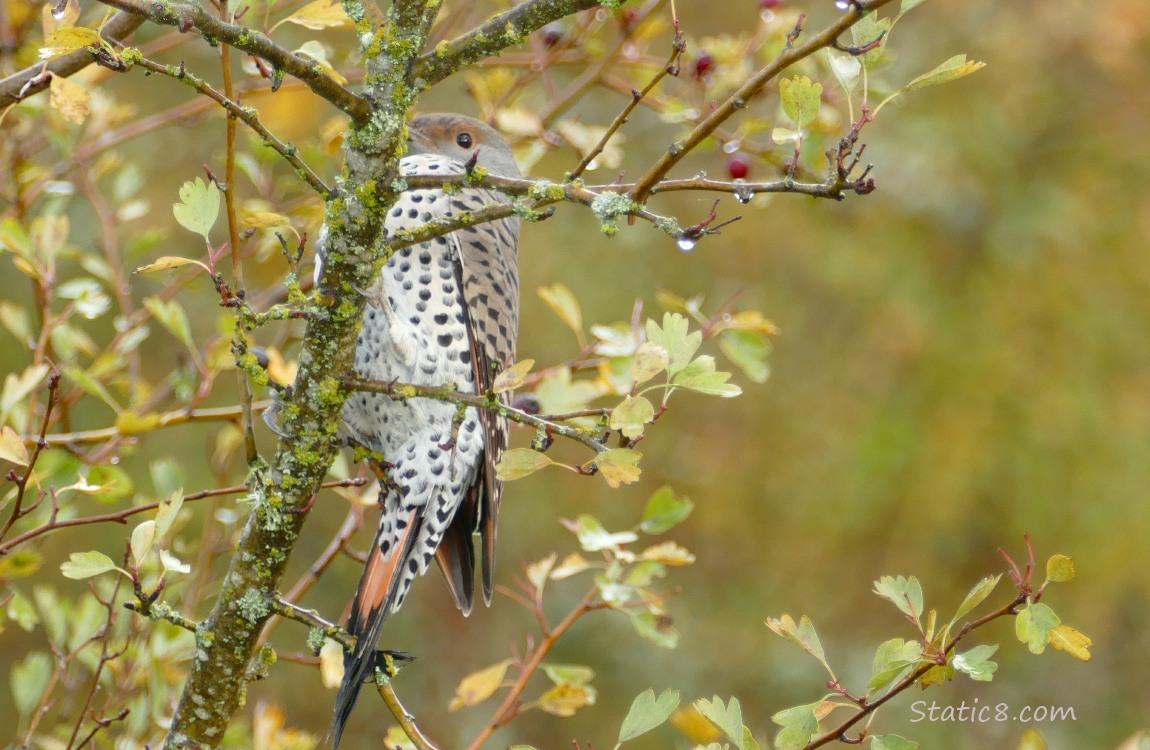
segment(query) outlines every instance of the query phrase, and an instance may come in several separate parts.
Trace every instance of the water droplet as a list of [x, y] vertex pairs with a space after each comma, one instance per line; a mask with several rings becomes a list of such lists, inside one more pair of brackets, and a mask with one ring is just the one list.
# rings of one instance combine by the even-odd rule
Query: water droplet
[[698, 118], [700, 113], [698, 109], [692, 108], [688, 108], [684, 113], [686, 119], [690, 120], [694, 120]]
[[738, 151], [741, 147], [741, 142], [736, 140], [726, 142], [723, 146], [722, 149], [725, 154], [732, 154]]
[[61, 0], [51, 11], [52, 17], [56, 20], [62, 20], [65, 16], [67, 12], [67, 0]]
[[697, 243], [697, 240], [686, 236], [682, 236], [678, 238], [677, 243], [680, 250], [684, 252], [691, 252], [695, 247]]
[[120, 462], [120, 458], [116, 456], [113, 456], [110, 460], [111, 465], [118, 465]]
[[775, 17], [774, 11], [766, 10], [762, 10], [760, 13], [760, 19], [765, 23], [770, 23], [774, 21]]
[[746, 204], [752, 201], [756, 194], [750, 190], [740, 190], [735, 193], [736, 200], [742, 204]]
[[849, 9], [850, 5], [850, 0], [836, 0], [835, 5], [836, 8], [844, 11]]

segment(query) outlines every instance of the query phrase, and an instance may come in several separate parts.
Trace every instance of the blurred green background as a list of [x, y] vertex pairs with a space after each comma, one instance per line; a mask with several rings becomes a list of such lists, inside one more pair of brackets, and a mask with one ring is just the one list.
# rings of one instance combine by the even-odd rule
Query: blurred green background
[[[519, 354], [545, 363], [572, 355], [574, 340], [533, 291], [560, 280], [577, 292], [589, 324], [626, 319], [637, 296], [655, 313], [655, 288], [705, 296], [711, 306], [740, 291], [743, 306], [762, 310], [779, 325], [768, 382], [729, 402], [681, 394], [644, 442], [643, 481], [619, 491], [561, 471], [545, 472], [508, 486], [501, 521], [499, 578], [507, 582], [522, 561], [574, 548], [557, 519], [589, 511], [616, 529], [634, 524], [649, 493], [666, 482], [696, 501], [695, 514], [670, 534], [699, 557], [695, 566], [673, 570], [668, 583], [683, 590], [668, 604], [682, 637], [678, 650], [665, 652], [637, 638], [625, 618], [601, 612], [587, 616], [557, 648], [553, 660], [594, 667], [600, 702], [569, 720], [531, 714], [497, 735], [491, 746], [525, 743], [542, 748], [610, 746], [631, 699], [647, 687], [679, 689], [685, 699], [736, 695], [761, 741], [775, 710], [815, 700], [824, 692], [821, 666], [765, 629], [765, 616], [808, 614], [819, 629], [829, 658], [848, 687], [865, 683], [878, 642], [911, 633], [896, 609], [869, 592], [879, 575], [917, 575], [928, 601], [947, 616], [974, 582], [1005, 567], [996, 547], [1024, 558], [1023, 533], [1032, 534], [1040, 562], [1056, 551], [1075, 558], [1079, 578], [1051, 590], [1048, 601], [1065, 621], [1094, 638], [1093, 660], [1083, 664], [1058, 651], [1031, 656], [1004, 621], [980, 632], [976, 642], [1001, 642], [994, 682], [956, 681], [923, 694], [906, 694], [881, 712], [873, 731], [898, 732], [930, 748], [1013, 747], [1028, 726], [1017, 721], [952, 724], [912, 722], [911, 701], [1073, 707], [1075, 720], [1036, 724], [1054, 748], [1112, 748], [1150, 721], [1150, 270], [1150, 164], [1144, 133], [1150, 122], [1150, 19], [1141, 0], [1105, 3], [972, 0], [928, 3], [898, 25], [892, 67], [904, 81], [961, 51], [988, 65], [975, 76], [906, 96], [863, 131], [879, 191], [839, 204], [787, 195], [720, 207], [744, 218], [686, 255], [648, 226], [626, 227], [612, 240], [596, 232], [589, 213], [565, 206], [549, 222], [525, 227], [520, 247], [524, 311]], [[486, 722], [491, 706], [446, 712], [458, 677], [499, 660], [534, 626], [528, 614], [503, 596], [463, 621], [435, 573], [419, 584], [387, 631], [384, 644], [420, 655], [397, 687], [426, 730], [446, 747], [462, 746]], [[284, 703], [290, 725], [322, 732], [334, 692], [321, 690], [313, 670], [282, 662], [248, 697]], [[756, 22], [758, 0], [680, 3], [684, 27], [694, 38]], [[293, 563], [301, 573], [343, 519], [343, 502], [328, 495], [319, 499]], [[334, 616], [350, 596], [360, 570], [343, 558], [304, 602]], [[628, 132], [627, 165], [636, 171], [664, 148], [667, 129], [640, 117]], [[212, 480], [205, 469], [212, 429], [189, 427], [167, 433], [198, 451], [185, 465], [190, 488]], [[366, 695], [347, 734], [348, 747], [374, 747], [368, 719], [377, 703]], [[679, 195], [654, 204], [687, 219], [707, 213], [712, 197]], [[451, 78], [427, 99], [434, 108], [468, 109], [463, 83]], [[585, 122], [607, 123], [621, 101], [605, 95], [578, 108]], [[548, 588], [556, 618], [582, 594], [578, 578]], [[831, 17], [834, 3], [783, 2], [810, 12], [812, 30]], [[302, 650], [303, 629], [287, 624], [276, 633], [277, 646]], [[668, 747], [683, 739], [666, 727], [643, 739], [646, 747]], [[569, 159], [545, 158], [535, 173], [559, 178]], [[0, 657], [2, 669], [34, 641], [15, 643]], [[0, 725], [9, 724], [11, 697], [0, 692]], [[61, 554], [77, 544], [60, 533], [50, 546]], [[168, 449], [143, 445], [137, 466]], [[721, 155], [691, 164], [721, 173]], [[1011, 593], [1004, 583], [989, 602], [1005, 603]], [[174, 144], [162, 133], [143, 149]], [[184, 303], [213, 305], [208, 293]], [[774, 178], [765, 164], [752, 177]]]

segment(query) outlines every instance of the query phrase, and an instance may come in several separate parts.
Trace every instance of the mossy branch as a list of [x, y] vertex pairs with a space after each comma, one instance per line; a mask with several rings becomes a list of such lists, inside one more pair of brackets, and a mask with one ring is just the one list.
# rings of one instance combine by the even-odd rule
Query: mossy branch
[[429, 87], [474, 62], [497, 55], [506, 48], [522, 43], [529, 34], [552, 22], [577, 12], [600, 5], [599, 0], [527, 0], [504, 12], [494, 16], [479, 26], [453, 40], [441, 42], [435, 50], [416, 58], [408, 80], [421, 89]]
[[[48, 62], [46, 66], [42, 63], [37, 63], [0, 80], [0, 110], [42, 91], [48, 87], [51, 79], [46, 73], [67, 77], [93, 64], [93, 58], [87, 50], [78, 50]], [[100, 28], [101, 35], [105, 40], [118, 41], [123, 40], [141, 26], [146, 19], [143, 15], [121, 11], [114, 16]]]
[[349, 115], [355, 121], [365, 121], [371, 115], [371, 105], [365, 98], [354, 94], [331, 78], [318, 63], [298, 56], [274, 42], [263, 33], [240, 24], [228, 23], [209, 13], [200, 3], [177, 0], [100, 0], [105, 4], [163, 25], [173, 26], [185, 33], [194, 27], [210, 42], [222, 42], [267, 61], [275, 69], [299, 79], [318, 95]]

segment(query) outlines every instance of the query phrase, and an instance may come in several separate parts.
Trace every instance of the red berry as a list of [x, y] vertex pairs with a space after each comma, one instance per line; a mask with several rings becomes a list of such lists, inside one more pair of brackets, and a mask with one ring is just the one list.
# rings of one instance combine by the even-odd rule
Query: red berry
[[776, 7], [781, 4], [781, 0], [760, 0], [760, 7], [764, 9], [772, 9]]
[[706, 53], [702, 53], [695, 59], [695, 77], [699, 79], [703, 78], [711, 69], [714, 63], [712, 56]]
[[732, 179], [745, 179], [748, 175], [750, 171], [750, 164], [747, 158], [739, 153], [728, 157], [727, 165], [729, 174]]

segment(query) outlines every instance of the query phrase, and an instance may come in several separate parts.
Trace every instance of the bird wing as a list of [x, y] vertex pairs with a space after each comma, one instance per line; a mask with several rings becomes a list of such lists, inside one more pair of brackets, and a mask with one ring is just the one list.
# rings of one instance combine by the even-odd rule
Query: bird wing
[[[457, 281], [465, 294], [465, 327], [468, 333], [477, 393], [481, 395], [490, 390], [498, 370], [514, 357], [518, 319], [518, 296], [517, 249], [519, 222], [515, 217], [480, 225], [461, 228], [450, 235], [458, 250]], [[494, 469], [507, 445], [508, 427], [506, 418], [482, 408], [478, 413], [484, 445], [484, 459], [436, 553], [436, 558], [460, 609], [466, 614], [470, 612], [474, 596], [474, 551], [472, 535], [478, 531], [482, 547], [481, 570], [485, 602], [490, 604], [492, 595], [496, 525], [502, 488]], [[474, 211], [502, 199], [498, 194], [485, 190], [466, 190], [453, 201], [452, 211]], [[507, 394], [500, 394], [500, 401], [507, 403]]]

